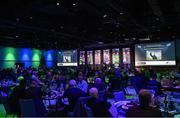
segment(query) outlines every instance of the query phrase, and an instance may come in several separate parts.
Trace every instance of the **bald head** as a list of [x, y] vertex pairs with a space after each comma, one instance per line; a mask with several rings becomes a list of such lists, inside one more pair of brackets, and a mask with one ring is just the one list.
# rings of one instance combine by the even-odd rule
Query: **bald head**
[[100, 84], [101, 82], [101, 78], [96, 78], [95, 81], [96, 84]]
[[70, 80], [69, 83], [69, 87], [76, 87], [76, 81], [74, 80]]
[[89, 92], [90, 96], [95, 97], [93, 98], [98, 98], [98, 92], [97, 88], [94, 88], [94, 87], [90, 89]]

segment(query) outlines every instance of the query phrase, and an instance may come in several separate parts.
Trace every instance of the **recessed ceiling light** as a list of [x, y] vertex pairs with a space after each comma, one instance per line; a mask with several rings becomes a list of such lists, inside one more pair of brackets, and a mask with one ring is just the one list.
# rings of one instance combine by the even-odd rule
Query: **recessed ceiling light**
[[77, 5], [75, 4], [77, 3], [73, 3], [73, 6]]
[[59, 6], [60, 5], [58, 1], [57, 6]]
[[17, 18], [16, 17], [16, 21], [19, 21], [21, 19]]
[[121, 12], [120, 11], [120, 15], [123, 15], [125, 13]]
[[142, 38], [138, 40], [142, 41], [147, 41], [151, 39], [149, 38]]
[[104, 42], [98, 42], [98, 44], [104, 44]]
[[169, 27], [168, 25], [168, 29], [171, 29], [170, 25]]
[[136, 38], [134, 37], [131, 39], [136, 40]]
[[172, 37], [173, 38], [175, 38], [174, 34]]
[[156, 18], [157, 21], [159, 21], [159, 18]]
[[107, 17], [107, 14], [104, 14], [103, 16], [104, 18]]
[[65, 27], [61, 26], [59, 27], [62, 29]]

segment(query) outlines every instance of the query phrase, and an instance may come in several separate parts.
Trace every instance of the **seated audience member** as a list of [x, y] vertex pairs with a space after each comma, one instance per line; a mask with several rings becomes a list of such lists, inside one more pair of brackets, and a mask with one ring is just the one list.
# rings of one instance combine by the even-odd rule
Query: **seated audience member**
[[91, 88], [89, 91], [89, 93], [92, 98], [91, 98], [87, 101], [87, 105], [92, 109], [94, 117], [111, 117], [111, 115], [109, 111], [110, 105], [107, 101], [98, 99], [99, 96], [98, 91], [96, 88]]
[[19, 117], [21, 115], [20, 106], [19, 105], [19, 101], [20, 99], [24, 99], [26, 94], [26, 88], [25, 90], [26, 85], [25, 80], [21, 80], [19, 83], [19, 85], [15, 87], [10, 95], [10, 100], [11, 108], [13, 113], [18, 115]]
[[100, 91], [104, 91], [105, 90], [105, 86], [101, 79], [102, 78], [96, 78], [94, 82], [93, 87], [97, 88], [99, 92]]
[[84, 76], [83, 75], [79, 75], [78, 78], [77, 87], [79, 88], [86, 93], [87, 93], [88, 89], [88, 83], [84, 80]]
[[161, 113], [159, 109], [155, 108], [153, 108], [150, 106], [151, 102], [151, 99], [152, 97], [149, 91], [145, 89], [142, 89], [139, 93], [139, 99], [140, 105], [138, 106], [130, 107], [127, 113], [127, 117], [161, 117]]
[[32, 75], [31, 78], [32, 80], [36, 81], [37, 85], [37, 86], [41, 86], [45, 84], [40, 81], [42, 80], [38, 80], [40, 79], [35, 75]]
[[37, 111], [38, 116], [46, 116], [47, 114], [47, 112], [44, 105], [42, 98], [45, 94], [38, 85], [37, 81], [33, 79], [31, 79], [30, 84], [30, 86], [27, 90], [27, 97], [28, 99], [32, 99], [34, 102], [36, 109], [36, 113]]
[[137, 70], [135, 73], [135, 77], [131, 80], [131, 84], [136, 88], [137, 93], [139, 93], [140, 90], [146, 88], [146, 86], [143, 81], [139, 72]]
[[157, 93], [155, 94], [159, 95], [162, 94], [162, 86], [160, 82], [158, 82], [156, 78], [157, 78], [156, 74], [154, 74], [151, 79], [150, 81], [149, 79], [148, 86], [153, 87], [157, 87], [158, 91], [156, 91]]
[[58, 85], [59, 88], [61, 85], [63, 85], [63, 88], [65, 91], [66, 87], [66, 78], [63, 71], [62, 73], [61, 71], [60, 76], [59, 74], [56, 81]]
[[70, 80], [69, 83], [69, 87], [65, 92], [63, 97], [66, 98], [68, 98], [69, 105], [68, 109], [69, 107], [69, 111], [73, 111], [74, 108], [78, 99], [81, 97], [87, 96], [86, 95], [86, 93], [81, 90], [82, 89], [77, 88], [76, 81], [74, 80]]

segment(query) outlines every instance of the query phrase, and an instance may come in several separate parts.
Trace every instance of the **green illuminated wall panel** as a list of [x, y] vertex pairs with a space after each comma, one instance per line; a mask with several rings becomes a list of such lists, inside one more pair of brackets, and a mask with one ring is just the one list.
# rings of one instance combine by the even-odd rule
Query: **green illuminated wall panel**
[[41, 58], [44, 58], [45, 62], [47, 67], [52, 67], [56, 56], [55, 57], [56, 52], [55, 54], [54, 50], [50, 50], [46, 51], [35, 49], [25, 48], [21, 48], [5, 47], [1, 47], [0, 45], [0, 68], [13, 68], [15, 67], [15, 63], [19, 62], [20, 63], [25, 63], [25, 67], [27, 67], [31, 66], [36, 68], [39, 67], [41, 60]]

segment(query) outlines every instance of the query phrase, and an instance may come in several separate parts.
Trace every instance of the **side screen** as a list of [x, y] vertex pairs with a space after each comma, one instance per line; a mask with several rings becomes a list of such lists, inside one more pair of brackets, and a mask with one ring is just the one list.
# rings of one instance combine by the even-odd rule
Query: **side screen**
[[173, 42], [161, 42], [159, 43], [153, 43], [143, 44], [139, 44], [135, 45], [135, 65], [137, 66], [139, 66], [158, 65], [156, 66], [161, 65], [176, 65], [175, 56], [175, 43]]

